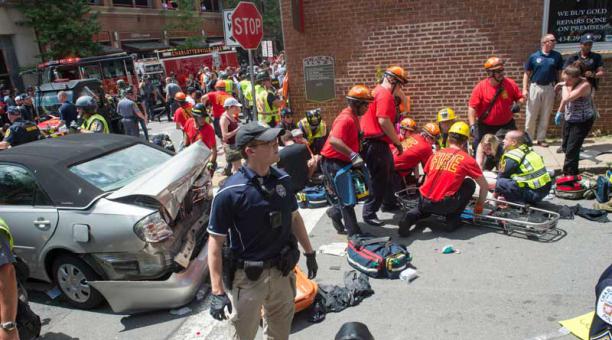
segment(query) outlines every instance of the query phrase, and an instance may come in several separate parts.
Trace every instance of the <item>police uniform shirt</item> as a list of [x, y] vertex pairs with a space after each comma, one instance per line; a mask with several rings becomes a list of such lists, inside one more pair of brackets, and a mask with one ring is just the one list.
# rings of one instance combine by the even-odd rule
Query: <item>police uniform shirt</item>
[[[569, 57], [566, 61], [564, 67], [565, 68], [571, 65], [575, 62], [579, 60], [584, 64], [586, 71], [591, 71], [594, 75], [599, 67], [604, 66], [601, 55], [594, 52], [590, 52], [586, 58], [583, 58], [580, 52], [577, 53]], [[592, 77], [588, 78], [590, 84], [596, 89], [598, 84], [598, 79]]]
[[589, 335], [590, 333], [589, 339], [594, 340], [612, 340], [612, 265], [610, 265], [601, 276], [596, 286], [596, 294], [595, 313], [591, 325]]
[[291, 184], [290, 176], [281, 170], [271, 166], [269, 175], [261, 177], [244, 165], [240, 170], [229, 178], [213, 199], [208, 230], [209, 234], [225, 236], [229, 234], [229, 243], [236, 256], [242, 260], [261, 261], [273, 259], [279, 255], [282, 249], [290, 240], [292, 233], [291, 225], [292, 213], [298, 209], [297, 202]]
[[8, 238], [4, 231], [0, 231], [0, 267], [6, 264], [15, 262], [15, 258], [10, 249], [10, 246]]
[[17, 146], [29, 142], [37, 140], [40, 138], [40, 131], [37, 126], [33, 123], [22, 119], [18, 119], [10, 126], [5, 136], [4, 141], [8, 142], [12, 147]]
[[137, 118], [136, 111], [139, 110], [135, 102], [131, 100], [128, 98], [123, 98], [118, 102], [117, 107], [117, 112], [123, 119], [127, 119], [136, 120]]

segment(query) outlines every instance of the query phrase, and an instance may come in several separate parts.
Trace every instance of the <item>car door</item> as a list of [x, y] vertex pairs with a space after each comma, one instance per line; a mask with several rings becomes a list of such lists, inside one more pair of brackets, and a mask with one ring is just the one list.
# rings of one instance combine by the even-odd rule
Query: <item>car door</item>
[[47, 195], [38, 184], [34, 175], [30, 170], [20, 165], [14, 164], [0, 163], [0, 215], [6, 222], [11, 230], [15, 245], [14, 250], [17, 256], [21, 257], [28, 265], [32, 273], [44, 269], [44, 264], [38, 262], [39, 256], [44, 246], [54, 233], [58, 223], [58, 212]]

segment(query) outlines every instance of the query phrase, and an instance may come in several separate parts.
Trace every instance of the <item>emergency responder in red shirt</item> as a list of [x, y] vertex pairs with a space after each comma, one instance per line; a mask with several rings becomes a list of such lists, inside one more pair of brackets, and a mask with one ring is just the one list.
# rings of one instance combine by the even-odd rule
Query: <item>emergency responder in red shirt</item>
[[[352, 163], [353, 167], [359, 168], [363, 166], [364, 162], [359, 154], [360, 146], [360, 126], [358, 117], [363, 115], [368, 109], [369, 103], [374, 99], [371, 94], [370, 90], [364, 85], [356, 85], [351, 88], [346, 97], [349, 105], [335, 118], [328, 138], [321, 151], [322, 161], [321, 168], [329, 183], [333, 183], [337, 172], [341, 169]], [[341, 234], [345, 233], [345, 227], [349, 237], [355, 234], [361, 233], [356, 217], [354, 209], [354, 205], [344, 206], [338, 199], [337, 202], [331, 207], [327, 209], [326, 213], [330, 217], [337, 232]]]
[[408, 236], [410, 227], [419, 220], [433, 214], [446, 217], [445, 229], [450, 232], [456, 230], [461, 224], [461, 214], [471, 199], [475, 189], [474, 179], [480, 187], [480, 193], [474, 209], [474, 213], [481, 214], [488, 190], [488, 185], [475, 159], [467, 154], [467, 142], [469, 138], [469, 126], [463, 122], [457, 122], [450, 128], [448, 137], [449, 147], [435, 153], [429, 160], [424, 169], [426, 178], [419, 190], [420, 194], [417, 206], [408, 212], [399, 224], [399, 236], [404, 237]]
[[418, 176], [418, 164], [420, 163], [424, 166], [432, 155], [433, 153], [432, 147], [435, 143], [440, 133], [439, 127], [433, 123], [428, 123], [423, 128], [420, 134], [414, 132], [403, 139], [401, 143], [404, 150], [402, 154], [397, 154], [395, 146], [390, 146], [393, 153], [395, 171], [403, 178], [413, 172], [415, 176]]
[[[482, 137], [486, 134], [495, 134], [499, 129], [512, 130], [516, 130], [516, 125], [513, 114], [521, 109], [518, 102], [524, 103], [524, 98], [515, 81], [504, 76], [504, 63], [502, 59], [495, 57], [491, 57], [485, 62], [484, 67], [487, 73], [487, 78], [479, 82], [473, 90], [469, 101], [468, 118], [470, 126], [470, 132], [473, 138], [473, 147], [474, 155]], [[496, 99], [496, 94], [499, 90], [499, 93]]]
[[417, 122], [410, 118], [403, 118], [400, 123], [399, 126], [399, 136], [400, 141], [402, 141], [409, 136], [412, 135], [416, 134], [417, 126]]
[[207, 112], [204, 104], [198, 103], [193, 108], [191, 111], [193, 117], [187, 120], [184, 129], [186, 137], [185, 146], [188, 146], [200, 140], [211, 150], [211, 157], [206, 166], [211, 173], [216, 169], [217, 163], [216, 164], [217, 155], [216, 140], [214, 130], [210, 123], [210, 117]]
[[222, 140], [222, 135], [220, 125], [220, 119], [222, 115], [225, 110], [224, 103], [227, 98], [232, 96], [225, 91], [226, 87], [226, 82], [223, 80], [218, 80], [215, 84], [215, 91], [210, 92], [203, 96], [202, 95], [201, 102], [206, 106], [209, 102], [212, 106], [213, 124], [214, 130], [216, 135]]
[[403, 150], [395, 130], [396, 111], [395, 107], [394, 94], [401, 92], [401, 88], [407, 81], [407, 72], [399, 66], [392, 66], [385, 71], [382, 83], [373, 90], [374, 99], [367, 111], [361, 119], [360, 123], [364, 138], [363, 155], [371, 176], [370, 194], [363, 207], [363, 218], [366, 223], [376, 226], [381, 226], [385, 223], [380, 221], [376, 214], [380, 207], [384, 204], [383, 210], [395, 211], [398, 207], [392, 192], [391, 179], [393, 164], [393, 157], [388, 144], [395, 145], [400, 155]]

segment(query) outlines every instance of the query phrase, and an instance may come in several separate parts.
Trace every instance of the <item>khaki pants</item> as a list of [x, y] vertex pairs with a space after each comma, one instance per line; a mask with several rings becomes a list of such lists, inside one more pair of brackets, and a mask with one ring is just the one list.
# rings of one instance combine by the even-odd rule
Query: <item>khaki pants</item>
[[[555, 94], [553, 85], [539, 85], [535, 83], [531, 83], [529, 89], [529, 94], [527, 100], [526, 111], [525, 130], [534, 141], [543, 141], [545, 140], [550, 118], [550, 114], [553, 108], [555, 98]], [[537, 124], [537, 132], [536, 129], [536, 122]]]
[[293, 270], [285, 278], [277, 268], [264, 269], [258, 281], [250, 281], [241, 268], [236, 271], [232, 289], [229, 295], [233, 308], [230, 320], [232, 326], [231, 335], [232, 339], [251, 340], [255, 338], [262, 315], [263, 306], [263, 329], [264, 339], [285, 340], [289, 338], [290, 331], [295, 309], [294, 300], [296, 292], [296, 281]]

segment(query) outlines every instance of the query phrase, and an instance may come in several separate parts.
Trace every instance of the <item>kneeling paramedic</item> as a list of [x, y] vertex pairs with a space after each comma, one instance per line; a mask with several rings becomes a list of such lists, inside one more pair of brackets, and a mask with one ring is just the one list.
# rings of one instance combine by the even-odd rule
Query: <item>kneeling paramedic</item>
[[525, 133], [517, 130], [507, 132], [503, 141], [505, 153], [502, 156], [500, 163], [500, 172], [496, 183], [495, 190], [496, 194], [503, 196], [506, 201], [534, 204], [541, 201], [550, 191], [552, 184], [552, 180], [544, 165], [542, 157], [529, 147]]
[[[271, 339], [288, 339], [294, 312], [294, 299], [296, 292], [296, 283], [293, 269], [298, 262], [300, 254], [297, 243], [300, 243], [305, 252], [309, 278], [315, 278], [317, 271], [317, 263], [291, 185], [291, 179], [287, 174], [271, 165], [279, 161], [277, 136], [284, 130], [277, 128], [267, 128], [254, 121], [242, 127], [237, 134], [236, 145], [246, 160], [246, 164], [239, 171], [228, 178], [213, 200], [208, 231], [210, 235], [208, 253], [212, 291], [211, 314], [217, 321], [228, 318], [225, 309], [229, 311], [232, 339], [255, 339], [263, 306], [263, 336]], [[228, 245], [223, 247], [229, 232]]]
[[433, 214], [446, 217], [446, 231], [453, 231], [461, 226], [461, 214], [471, 199], [475, 191], [474, 179], [480, 187], [479, 197], [475, 206], [474, 213], [481, 214], [488, 190], [488, 185], [475, 159], [467, 154], [467, 142], [469, 138], [469, 126], [463, 122], [456, 122], [450, 127], [448, 137], [449, 146], [435, 153], [428, 161], [424, 169], [426, 178], [419, 190], [420, 193], [417, 206], [408, 212], [399, 224], [399, 235], [403, 237], [408, 235], [411, 226], [421, 219]]
[[419, 169], [418, 165], [420, 164], [424, 167], [428, 160], [433, 154], [432, 146], [435, 145], [437, 138], [441, 134], [437, 124], [431, 123], [427, 123], [422, 129], [420, 134], [416, 133], [409, 135], [402, 140], [402, 145], [404, 149], [403, 153], [399, 155], [395, 152], [395, 147], [390, 145], [394, 158], [394, 171], [392, 175], [393, 193], [403, 189], [408, 183], [409, 179], [416, 183], [419, 177]]
[[[350, 164], [354, 167], [359, 168], [363, 166], [364, 162], [359, 154], [360, 146], [360, 132], [359, 117], [363, 115], [368, 109], [368, 105], [374, 99], [370, 91], [365, 85], [356, 85], [351, 88], [346, 97], [349, 105], [334, 120], [330, 134], [321, 151], [322, 159], [321, 169], [335, 192], [334, 180], [338, 171]], [[344, 205], [340, 197], [333, 206], [327, 209], [326, 213], [331, 219], [334, 227], [338, 233], [344, 233], [345, 227], [349, 237], [355, 234], [361, 233], [356, 217], [354, 209], [354, 205]]]

